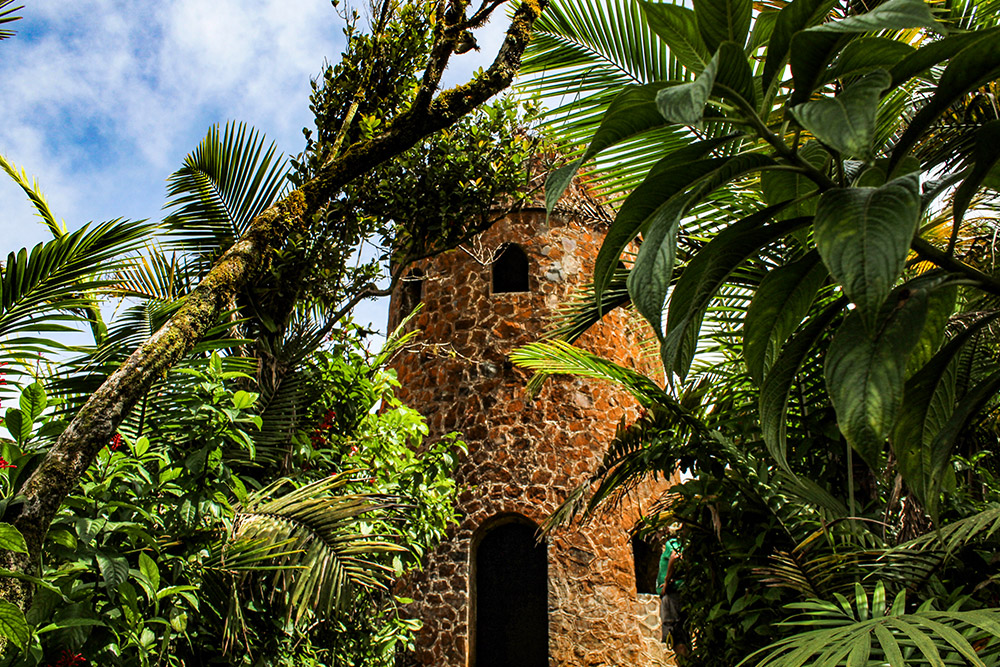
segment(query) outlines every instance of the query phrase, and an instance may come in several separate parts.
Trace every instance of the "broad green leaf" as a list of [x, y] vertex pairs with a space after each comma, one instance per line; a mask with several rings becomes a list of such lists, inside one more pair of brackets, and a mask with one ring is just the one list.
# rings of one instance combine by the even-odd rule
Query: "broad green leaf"
[[827, 191], [820, 198], [814, 221], [814, 235], [817, 248], [831, 274], [858, 308], [861, 317], [870, 330], [874, 329], [879, 310], [902, 272], [912, 239], [917, 228], [921, 207], [918, 174], [892, 180], [881, 188], [846, 188]]
[[661, 356], [667, 373], [675, 373], [683, 379], [686, 375], [695, 348], [705, 309], [712, 298], [732, 271], [765, 246], [807, 224], [810, 219], [795, 219], [764, 225], [779, 208], [768, 207], [725, 228], [695, 254], [682, 273], [670, 297], [666, 334], [661, 350]]
[[243, 410], [253, 405], [259, 397], [259, 394], [255, 392], [247, 392], [239, 389], [231, 398], [233, 405], [236, 410]]
[[779, 12], [774, 10], [764, 10], [757, 14], [754, 22], [746, 52], [750, 55], [759, 48], [772, 43], [772, 39]]
[[630, 297], [637, 310], [650, 324], [659, 339], [663, 339], [662, 324], [663, 305], [669, 290], [676, 252], [676, 234], [678, 224], [690, 200], [686, 197], [676, 197], [666, 206], [661, 208], [654, 216], [644, 237], [634, 264], [628, 276], [627, 284]]
[[30, 417], [32, 421], [37, 420], [44, 410], [47, 404], [47, 398], [43, 387], [39, 382], [35, 382], [24, 388], [20, 397], [19, 406], [23, 414]]
[[2, 634], [12, 641], [18, 648], [24, 649], [30, 637], [30, 629], [28, 625], [23, 612], [15, 605], [4, 600], [0, 600], [0, 634]]
[[551, 212], [583, 164], [602, 151], [628, 139], [665, 124], [665, 120], [657, 108], [656, 99], [657, 93], [668, 84], [664, 82], [626, 87], [613, 99], [603, 117], [599, 126], [585, 152], [581, 157], [564, 166], [554, 170], [547, 176], [545, 189], [547, 211]]
[[702, 72], [711, 59], [711, 52], [705, 44], [699, 32], [695, 12], [689, 8], [669, 3], [651, 2], [641, 1], [640, 6], [646, 17], [650, 28], [668, 44], [671, 53], [684, 67], [693, 72]]
[[142, 573], [150, 583], [155, 591], [159, 588], [160, 580], [160, 574], [156, 562], [145, 553], [141, 552], [139, 556], [139, 566]]
[[781, 72], [788, 60], [793, 35], [820, 22], [830, 12], [836, 0], [795, 0], [780, 10], [768, 47], [763, 74], [763, 86], [765, 90], [770, 87], [775, 76]]
[[21, 553], [28, 553], [27, 545], [23, 536], [14, 526], [8, 523], [0, 523], [0, 549]]
[[126, 581], [129, 571], [128, 561], [124, 557], [118, 556], [113, 556], [103, 552], [97, 552], [95, 556], [106, 587], [110, 591], [115, 591], [122, 582]]
[[944, 338], [946, 326], [955, 310], [958, 288], [954, 285], [931, 288], [928, 300], [928, 311], [923, 330], [907, 364], [906, 377], [909, 378], [927, 363], [939, 349]]
[[663, 88], [656, 93], [656, 105], [663, 118], [670, 123], [684, 124], [699, 127], [702, 121], [705, 107], [712, 91], [719, 65], [719, 55], [717, 52], [704, 70], [698, 75], [694, 81]]
[[952, 58], [941, 76], [930, 101], [921, 108], [910, 122], [896, 144], [891, 157], [891, 164], [896, 164], [908, 155], [909, 151], [917, 142], [937, 121], [938, 117], [968, 93], [997, 78], [1000, 74], [1000, 39], [992, 38], [975, 41]]
[[[735, 42], [727, 41], [720, 45], [718, 53], [719, 62], [718, 69], [715, 79], [715, 94], [726, 99], [733, 99], [733, 94], [737, 95], [752, 108], [756, 107], [757, 99], [750, 62], [742, 47]], [[726, 87], [720, 90], [722, 86]]]
[[833, 61], [840, 50], [853, 39], [853, 35], [807, 31], [799, 31], [792, 36], [790, 52], [790, 62], [793, 78], [793, 92], [788, 103], [792, 106], [807, 102], [824, 79], [826, 67]]
[[840, 20], [827, 22], [810, 30], [818, 32], [861, 33], [889, 30], [898, 30], [923, 27], [932, 29], [943, 34], [944, 30], [943, 26], [935, 20], [925, 0], [888, 0], [867, 13], [854, 15]]
[[567, 164], [552, 171], [547, 175], [545, 185], [545, 195], [546, 209], [548, 213], [552, 212], [559, 200], [565, 192], [583, 163], [583, 159], [577, 159]]
[[759, 385], [787, 339], [798, 327], [809, 311], [819, 289], [829, 274], [814, 250], [801, 259], [767, 273], [763, 279], [752, 300], [747, 313], [744, 327], [743, 352], [749, 374]]
[[[765, 201], [770, 205], [801, 199], [818, 190], [818, 185], [804, 174], [796, 171], [774, 169], [761, 173], [761, 188]], [[827, 173], [831, 156], [817, 141], [809, 141], [799, 148], [798, 155], [822, 173]], [[792, 204], [775, 216], [777, 220], [814, 215], [820, 197], [816, 196]]]
[[837, 60], [836, 64], [825, 73], [822, 80], [829, 81], [865, 74], [877, 69], [889, 69], [915, 51], [913, 47], [903, 42], [893, 39], [878, 37], [864, 37], [851, 42], [845, 46]]
[[907, 359], [917, 342], [926, 315], [927, 290], [904, 290], [896, 292], [880, 313], [879, 324], [874, 336], [870, 336], [860, 313], [852, 312], [838, 329], [827, 353], [825, 365], [826, 385], [837, 416], [839, 428], [849, 443], [874, 470], [881, 469], [882, 450], [887, 436], [894, 425], [902, 403]]
[[994, 120], [982, 126], [976, 133], [973, 156], [973, 164], [972, 169], [956, 190], [953, 200], [954, 220], [954, 228], [959, 228], [970, 203], [975, 195], [990, 173], [1000, 162], [1000, 120]]
[[868, 159], [872, 156], [876, 116], [880, 95], [890, 84], [890, 75], [884, 70], [877, 70], [853, 82], [834, 98], [823, 98], [792, 107], [791, 113], [801, 125], [824, 143], [846, 156]]
[[767, 449], [774, 459], [785, 469], [789, 469], [786, 456], [786, 416], [790, 392], [795, 379], [811, 350], [827, 328], [840, 313], [846, 304], [846, 299], [842, 297], [826, 307], [820, 314], [814, 317], [782, 348], [778, 357], [765, 376], [762, 383], [759, 398], [760, 417], [762, 433]]
[[597, 257], [594, 270], [595, 299], [599, 302], [604, 290], [610, 282], [623, 252], [628, 245], [639, 233], [644, 223], [653, 216], [660, 207], [668, 204], [669, 200], [716, 170], [726, 162], [726, 158], [700, 159], [715, 148], [732, 139], [728, 137], [697, 142], [664, 157], [652, 168], [642, 184], [633, 191], [623, 203], [609, 229]]
[[891, 88], [895, 88], [913, 77], [923, 73], [933, 66], [951, 58], [966, 48], [977, 42], [984, 40], [994, 40], [1000, 37], [1000, 26], [989, 29], [962, 34], [952, 35], [940, 40], [930, 42], [905, 58], [891, 68], [892, 82]]
[[741, 48], [746, 44], [751, 22], [753, 5], [752, 0], [693, 0], [693, 6], [698, 28], [709, 51], [714, 53], [722, 42], [731, 41], [738, 43]]
[[19, 408], [8, 408], [5, 414], [4, 421], [4, 426], [10, 434], [13, 439], [20, 444], [24, 443], [30, 438], [33, 427], [32, 419], [26, 418]]

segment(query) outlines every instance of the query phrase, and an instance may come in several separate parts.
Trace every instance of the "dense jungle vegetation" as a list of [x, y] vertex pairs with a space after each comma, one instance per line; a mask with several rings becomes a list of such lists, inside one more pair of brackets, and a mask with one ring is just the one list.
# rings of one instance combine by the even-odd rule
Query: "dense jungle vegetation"
[[[684, 524], [684, 599], [695, 649], [680, 665], [840, 666], [1000, 665], [998, 405], [996, 219], [1000, 171], [1000, 31], [996, 1], [702, 0], [676, 4], [628, 0], [560, 0], [519, 3], [498, 62], [459, 95], [435, 94], [443, 67], [498, 3], [380, 2], [367, 30], [350, 21], [345, 59], [320, 73], [311, 102], [318, 121], [304, 152], [286, 165], [255, 131], [237, 124], [213, 129], [170, 180], [167, 218], [157, 223], [116, 220], [68, 232], [19, 168], [4, 162], [53, 234], [51, 242], [9, 254], [0, 282], [0, 336], [6, 371], [0, 545], [4, 550], [0, 611], [5, 664], [107, 664], [388, 665], [414, 631], [386, 587], [439, 539], [452, 515], [450, 470], [463, 448], [460, 436], [425, 444], [423, 418], [396, 402], [386, 362], [402, 338], [371, 354], [347, 317], [353, 305], [398, 280], [409, 261], [455, 247], [491, 223], [490, 203], [524, 181], [523, 165], [538, 148], [510, 99], [473, 110], [508, 84], [531, 29], [519, 92], [548, 106], [541, 119], [569, 157], [546, 183], [550, 208], [578, 171], [616, 211], [589, 289], [578, 296], [550, 339], [519, 350], [514, 360], [540, 374], [569, 373], [619, 383], [646, 409], [638, 421], [621, 424], [601, 467], [549, 522], [553, 525], [616, 510], [616, 501], [649, 476], [687, 473], [637, 530], [652, 542], [671, 521]], [[612, 309], [631, 307], [644, 318], [667, 379], [644, 377], [572, 346], [581, 333]], [[380, 261], [355, 267], [348, 261], [363, 241], [381, 247]], [[51, 333], [88, 330], [91, 343], [69, 347]], [[14, 20], [10, 0], [0, 3], [0, 23]]]
[[[550, 208], [579, 169], [617, 206], [589, 288], [557, 328], [557, 338], [517, 351], [516, 361], [545, 374], [570, 373], [617, 382], [647, 409], [638, 422], [621, 424], [592, 485], [579, 489], [550, 523], [615, 509], [615, 502], [649, 475], [687, 474], [639, 529], [652, 537], [674, 520], [684, 526], [681, 594], [696, 649], [680, 665], [1000, 665], [998, 554], [1000, 495], [997, 426], [999, 280], [996, 273], [1000, 44], [996, 2], [850, 1], [817, 0], [666, 3], [555, 0], [538, 27], [524, 66], [525, 88], [554, 103], [547, 122], [563, 136], [571, 161], [551, 174], [546, 189]], [[648, 323], [667, 382], [610, 364], [570, 345], [582, 331], [615, 307], [633, 306]]]

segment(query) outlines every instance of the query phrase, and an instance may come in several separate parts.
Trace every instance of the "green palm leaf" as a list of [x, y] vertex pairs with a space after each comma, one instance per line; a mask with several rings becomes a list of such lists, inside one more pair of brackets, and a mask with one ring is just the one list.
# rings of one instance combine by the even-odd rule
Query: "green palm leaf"
[[[20, 16], [15, 16], [14, 12], [21, 10], [23, 6], [10, 7], [15, 0], [2, 0], [0, 3], [0, 26], [20, 19]], [[0, 40], [6, 39], [12, 37], [16, 32], [5, 28], [0, 28]]]
[[242, 123], [229, 122], [220, 135], [219, 126], [213, 126], [194, 151], [185, 158], [183, 167], [168, 179], [168, 201], [165, 208], [171, 211], [165, 220], [167, 231], [166, 249], [194, 253], [206, 260], [225, 250], [245, 232], [253, 218], [275, 201], [285, 185], [288, 168], [285, 160], [275, 153], [274, 143], [265, 147], [266, 139], [259, 132]]
[[22, 357], [33, 358], [43, 351], [64, 348], [62, 344], [50, 339], [33, 337], [29, 335], [44, 332], [65, 332], [77, 330], [72, 324], [88, 321], [86, 310], [94, 303], [86, 293], [101, 290], [114, 282], [109, 274], [124, 264], [126, 254], [140, 246], [156, 226], [144, 221], [137, 222], [114, 220], [93, 227], [89, 225], [48, 242], [38, 244], [29, 253], [26, 249], [10, 254], [0, 273], [0, 360], [15, 360]]
[[358, 532], [359, 520], [366, 515], [398, 509], [392, 501], [382, 498], [344, 493], [343, 488], [350, 480], [349, 472], [305, 485], [275, 498], [273, 494], [288, 482], [284, 479], [261, 490], [239, 509], [232, 537], [238, 539], [264, 540], [284, 544], [297, 552], [281, 557], [280, 563], [297, 569], [279, 572], [275, 578], [275, 594], [283, 597], [290, 617], [299, 620], [311, 611], [325, 617], [345, 609], [354, 587], [386, 588], [394, 570], [376, 561], [376, 557], [385, 553], [403, 550], [401, 546]]

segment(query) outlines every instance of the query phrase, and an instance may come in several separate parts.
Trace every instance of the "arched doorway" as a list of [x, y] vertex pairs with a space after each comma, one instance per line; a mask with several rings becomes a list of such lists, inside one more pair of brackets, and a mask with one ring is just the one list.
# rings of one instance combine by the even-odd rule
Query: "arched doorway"
[[523, 517], [510, 516], [486, 528], [474, 552], [474, 636], [471, 666], [476, 667], [548, 667], [548, 626], [547, 561], [545, 544], [537, 542], [537, 526]]

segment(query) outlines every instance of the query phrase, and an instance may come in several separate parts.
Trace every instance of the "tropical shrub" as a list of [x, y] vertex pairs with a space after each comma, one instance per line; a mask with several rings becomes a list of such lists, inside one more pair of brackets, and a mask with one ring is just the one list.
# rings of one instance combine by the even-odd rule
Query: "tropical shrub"
[[[518, 353], [519, 362], [543, 372], [574, 372], [623, 383], [649, 410], [636, 424], [622, 424], [590, 495], [582, 488], [556, 519], [617, 496], [646, 474], [688, 470], [693, 478], [677, 487], [659, 518], [687, 523], [685, 593], [697, 650], [681, 664], [997, 664], [1000, 641], [995, 577], [996, 521], [996, 298], [1000, 293], [993, 266], [998, 154], [988, 149], [999, 120], [990, 100], [1000, 73], [994, 12], [985, 1], [939, 7], [909, 0], [862, 4], [799, 0], [762, 4], [695, 0], [691, 8], [666, 2], [559, 3], [540, 27], [546, 37], [528, 57], [529, 88], [550, 95], [566, 89], [569, 71], [582, 73], [581, 98], [548, 114], [554, 127], [566, 127], [575, 160], [549, 176], [547, 200], [552, 207], [574, 173], [596, 159], [590, 178], [618, 207], [586, 292], [556, 332], [569, 341], [612, 308], [632, 304], [649, 323], [668, 379], [665, 388], [558, 342], [536, 344]], [[828, 633], [798, 631], [809, 624], [831, 627]]]

